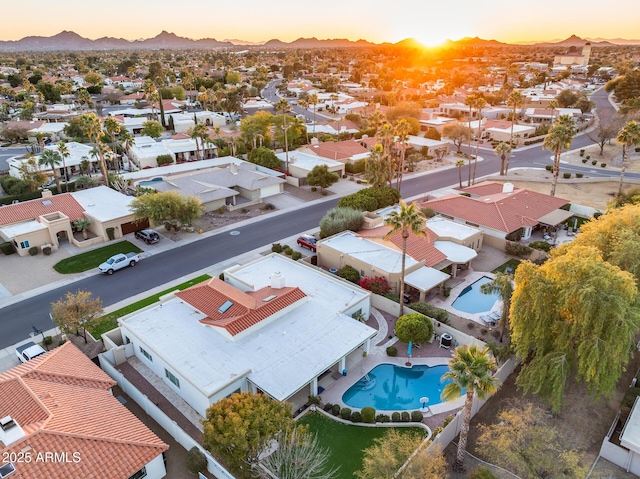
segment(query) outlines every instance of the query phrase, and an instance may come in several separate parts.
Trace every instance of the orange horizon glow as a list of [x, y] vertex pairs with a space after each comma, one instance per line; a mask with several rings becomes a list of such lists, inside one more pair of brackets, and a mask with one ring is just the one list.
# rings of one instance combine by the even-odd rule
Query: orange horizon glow
[[[325, 0], [320, 4], [303, 4], [289, 0], [279, 0], [268, 6], [258, 0], [217, 4], [188, 0], [177, 3], [166, 0], [156, 0], [151, 8], [147, 2], [125, 2], [121, 0], [110, 0], [108, 8], [78, 0], [65, 0], [63, 12], [58, 4], [49, 0], [30, 0], [30, 10], [38, 13], [20, 21], [4, 22], [0, 35], [0, 41], [18, 40], [28, 36], [53, 36], [67, 29], [92, 40], [103, 37], [124, 38], [130, 40], [155, 37], [163, 30], [191, 39], [214, 38], [220, 41], [228, 39], [262, 43], [275, 38], [288, 43], [300, 38], [366, 40], [375, 43], [394, 43], [410, 37], [429, 47], [440, 45], [448, 39], [455, 40], [465, 37], [473, 37], [513, 44], [563, 40], [573, 34], [583, 38], [636, 39], [640, 37], [633, 11], [638, 11], [637, 0], [609, 0], [606, 7], [592, 0], [540, 0], [524, 16], [521, 8], [509, 0], [494, 0], [487, 2], [460, 0], [453, 2], [426, 3], [422, 0], [398, 0], [384, 9], [361, 0]], [[609, 12], [628, 12], [621, 15], [602, 15], [602, 7]]]

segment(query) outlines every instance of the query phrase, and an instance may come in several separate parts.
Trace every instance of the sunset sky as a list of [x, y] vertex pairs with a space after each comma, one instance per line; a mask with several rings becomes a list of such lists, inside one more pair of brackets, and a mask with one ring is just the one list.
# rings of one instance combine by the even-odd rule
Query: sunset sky
[[454, 40], [467, 36], [477, 36], [509, 43], [563, 39], [573, 34], [583, 37], [637, 39], [640, 35], [637, 26], [640, 10], [639, 0], [540, 0], [525, 3], [508, 0], [456, 0], [440, 1], [418, 0], [324, 0], [320, 2], [245, 0], [240, 1], [210, 0], [112, 0], [100, 3], [75, 0], [56, 2], [49, 0], [30, 0], [28, 11], [18, 12], [15, 2], [3, 9], [5, 17], [0, 30], [0, 40], [16, 40], [30, 35], [50, 36], [67, 29], [90, 39], [109, 36], [133, 39], [153, 37], [164, 30], [189, 38], [239, 39], [254, 42], [264, 41], [274, 38], [289, 42], [301, 37], [364, 39], [378, 43], [395, 42], [411, 36], [430, 46], [449, 38]]

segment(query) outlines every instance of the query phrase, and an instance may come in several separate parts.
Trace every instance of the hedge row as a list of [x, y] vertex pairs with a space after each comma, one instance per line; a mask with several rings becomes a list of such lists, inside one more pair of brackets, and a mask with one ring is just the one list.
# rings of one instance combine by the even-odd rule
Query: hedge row
[[359, 411], [353, 411], [347, 407], [342, 407], [327, 402], [324, 406], [324, 411], [329, 412], [335, 416], [339, 416], [345, 420], [349, 420], [354, 423], [358, 423], [362, 422], [372, 424], [377, 422], [381, 423], [390, 422], [422, 422], [423, 418], [422, 412], [418, 411], [413, 411], [410, 413], [406, 411], [392, 413], [391, 417], [385, 414], [380, 414], [376, 415], [376, 410], [372, 407], [366, 407]]

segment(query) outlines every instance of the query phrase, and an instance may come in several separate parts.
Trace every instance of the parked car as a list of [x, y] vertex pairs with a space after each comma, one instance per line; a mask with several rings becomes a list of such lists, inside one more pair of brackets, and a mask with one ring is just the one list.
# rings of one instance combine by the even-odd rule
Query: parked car
[[160, 235], [152, 229], [146, 229], [135, 232], [135, 238], [139, 239], [143, 241], [147, 244], [153, 244], [157, 243], [160, 239]]
[[301, 246], [309, 249], [314, 252], [316, 252], [316, 238], [310, 235], [301, 235], [297, 240], [297, 244]]
[[46, 351], [40, 346], [31, 341], [16, 348], [16, 353], [19, 360], [24, 363], [36, 357], [46, 353]]
[[103, 273], [111, 275], [117, 270], [121, 269], [128, 266], [133, 267], [140, 260], [140, 256], [136, 253], [131, 252], [126, 254], [117, 254], [111, 257], [103, 263], [98, 266], [99, 270]]

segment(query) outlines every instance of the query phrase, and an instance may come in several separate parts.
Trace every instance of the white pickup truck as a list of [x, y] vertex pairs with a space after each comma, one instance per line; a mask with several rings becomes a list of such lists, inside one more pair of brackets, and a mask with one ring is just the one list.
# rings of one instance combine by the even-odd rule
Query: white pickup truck
[[20, 346], [16, 349], [16, 353], [19, 360], [24, 363], [47, 352], [43, 348], [31, 341]]
[[133, 267], [141, 259], [139, 254], [131, 252], [126, 254], [117, 254], [111, 257], [103, 263], [99, 265], [99, 269], [102, 273], [111, 275], [115, 271], [123, 268], [129, 266]]

